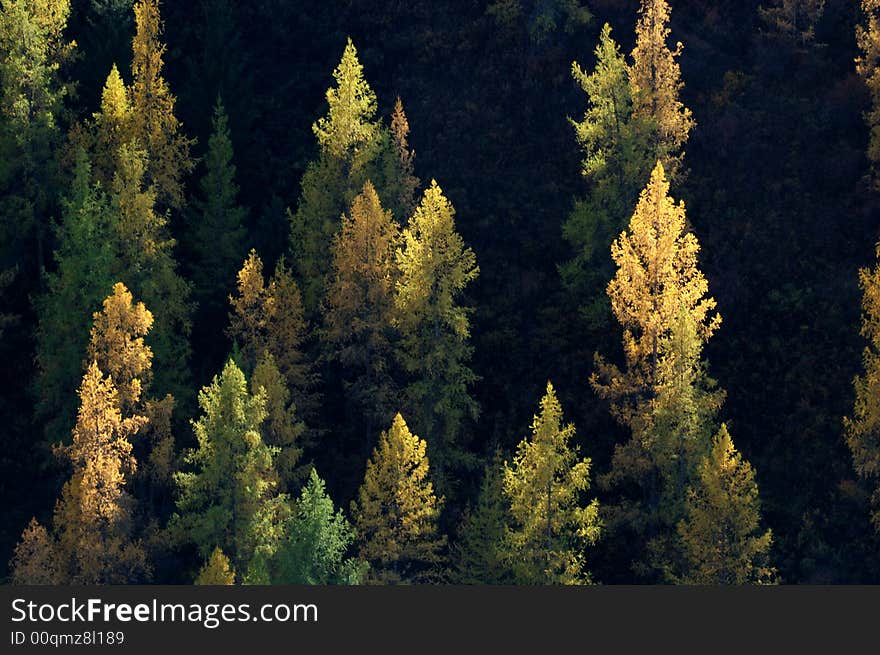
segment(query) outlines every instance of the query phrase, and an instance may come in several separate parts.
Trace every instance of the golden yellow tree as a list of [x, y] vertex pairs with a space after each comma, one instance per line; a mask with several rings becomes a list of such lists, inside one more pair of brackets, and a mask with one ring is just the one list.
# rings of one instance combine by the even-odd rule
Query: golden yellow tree
[[56, 532], [60, 557], [64, 565], [62, 576], [70, 584], [121, 584], [143, 580], [150, 573], [142, 546], [132, 538], [132, 518], [133, 500], [125, 489], [126, 481], [137, 471], [130, 439], [147, 423], [143, 416], [123, 417], [120, 411], [118, 395], [111, 379], [105, 378], [97, 364], [91, 363], [79, 388], [80, 408], [71, 446], [63, 450], [73, 466], [72, 478], [65, 484], [55, 510], [53, 525]]
[[194, 585], [221, 585], [226, 586], [235, 584], [235, 573], [228, 558], [227, 558], [219, 547], [214, 549], [195, 579]]
[[96, 179], [108, 188], [117, 168], [120, 149], [123, 145], [131, 143], [133, 137], [131, 131], [132, 112], [129, 91], [125, 85], [117, 68], [114, 63], [103, 88], [100, 112], [93, 115], [94, 125], [92, 139], [93, 165], [92, 169]]
[[[860, 285], [863, 292], [861, 334], [868, 342], [863, 352], [863, 373], [854, 379], [855, 399], [853, 415], [844, 419], [845, 437], [852, 454], [855, 470], [872, 486], [872, 517], [875, 528], [880, 533], [880, 265], [876, 264], [873, 268], [862, 268], [859, 272]], [[877, 245], [876, 256], [880, 261], [880, 245]]]
[[134, 6], [136, 33], [133, 40], [132, 81], [130, 95], [132, 108], [131, 117], [131, 134], [146, 151], [149, 160], [148, 181], [156, 185], [159, 201], [174, 207], [179, 207], [184, 203], [183, 178], [195, 167], [189, 151], [192, 141], [182, 134], [181, 125], [174, 113], [175, 99], [162, 75], [163, 57], [166, 47], [160, 39], [163, 28], [159, 10], [159, 0], [139, 0]]
[[872, 165], [872, 177], [875, 188], [880, 188], [880, 177], [877, 173], [877, 168], [880, 161], [880, 0], [862, 0], [861, 5], [864, 23], [856, 27], [856, 38], [861, 54], [856, 60], [856, 70], [866, 83], [871, 101], [871, 106], [864, 116], [866, 122], [870, 130], [870, 137], [867, 155]]
[[33, 517], [22, 534], [20, 542], [16, 546], [9, 564], [11, 583], [15, 585], [50, 585], [61, 584], [65, 581], [60, 566], [58, 549], [51, 534]]
[[374, 583], [389, 584], [427, 580], [436, 573], [441, 560], [441, 552], [445, 545], [445, 536], [439, 536], [437, 523], [443, 501], [435, 496], [432, 484], [428, 478], [429, 468], [425, 441], [412, 433], [401, 415], [397, 413], [389, 430], [382, 433], [379, 442], [367, 464], [364, 481], [359, 491], [357, 501], [351, 504], [360, 546], [360, 558], [370, 564], [368, 579]]
[[679, 41], [673, 51], [668, 45], [670, 30], [668, 26], [670, 10], [667, 0], [642, 0], [636, 30], [636, 45], [632, 53], [632, 64], [629, 69], [634, 115], [638, 118], [646, 119], [653, 122], [652, 147], [655, 157], [661, 161], [666, 169], [670, 180], [674, 181], [680, 173], [684, 153], [682, 148], [695, 124], [691, 111], [680, 100], [680, 91], [683, 86], [678, 60], [683, 47]]
[[393, 150], [396, 156], [396, 165], [391, 173], [387, 175], [388, 180], [396, 192], [396, 202], [394, 207], [397, 217], [410, 216], [415, 209], [416, 203], [416, 193], [420, 180], [414, 173], [414, 164], [415, 152], [409, 148], [408, 139], [410, 129], [407, 117], [404, 111], [401, 99], [397, 97], [391, 118], [390, 128]]

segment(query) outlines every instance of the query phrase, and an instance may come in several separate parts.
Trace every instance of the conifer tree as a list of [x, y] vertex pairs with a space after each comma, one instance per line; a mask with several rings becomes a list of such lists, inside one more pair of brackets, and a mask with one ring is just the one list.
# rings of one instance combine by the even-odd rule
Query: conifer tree
[[390, 159], [389, 170], [385, 176], [389, 186], [394, 188], [387, 201], [393, 210], [392, 214], [400, 219], [405, 216], [411, 216], [416, 206], [417, 201], [416, 194], [420, 181], [414, 172], [414, 164], [415, 152], [411, 150], [408, 141], [410, 129], [407, 117], [404, 111], [401, 99], [397, 97], [391, 117], [390, 133], [393, 155]]
[[856, 70], [863, 79], [868, 88], [871, 104], [864, 117], [870, 131], [870, 136], [867, 155], [871, 165], [871, 176], [875, 188], [880, 188], [880, 177], [877, 173], [877, 168], [880, 161], [880, 0], [862, 0], [861, 7], [864, 22], [856, 27], [856, 38], [861, 54], [856, 60]]
[[540, 413], [534, 417], [531, 437], [520, 441], [513, 463], [504, 465], [504, 492], [509, 501], [512, 524], [508, 533], [510, 549], [509, 555], [518, 584], [581, 584], [591, 582], [581, 548], [596, 542], [600, 533], [597, 499], [585, 505], [580, 495], [589, 489], [590, 458], [579, 459], [577, 448], [570, 445], [575, 433], [573, 424], [563, 424], [562, 409], [550, 382], [540, 404]]
[[636, 30], [636, 45], [632, 53], [632, 65], [629, 70], [634, 112], [636, 116], [650, 121], [652, 126], [650, 143], [653, 159], [662, 161], [670, 181], [675, 182], [681, 173], [684, 145], [695, 124], [691, 110], [684, 106], [679, 97], [683, 85], [678, 62], [683, 46], [679, 41], [674, 50], [668, 48], [670, 7], [666, 0], [642, 0]]
[[500, 451], [496, 451], [494, 458], [486, 465], [476, 505], [465, 508], [459, 527], [457, 540], [450, 550], [453, 568], [451, 576], [456, 584], [513, 584], [515, 580], [510, 556], [507, 550], [507, 540], [509, 505], [504, 492], [503, 462]]
[[595, 50], [596, 64], [593, 72], [587, 73], [575, 61], [572, 65], [572, 75], [586, 94], [588, 105], [581, 122], [572, 121], [577, 141], [583, 152], [582, 174], [589, 183], [589, 194], [577, 202], [574, 210], [564, 224], [563, 235], [575, 249], [575, 257], [560, 268], [564, 281], [582, 303], [582, 310], [592, 325], [600, 328], [607, 320], [607, 298], [601, 290], [612, 273], [607, 258], [608, 247], [625, 225], [654, 163], [649, 152], [650, 123], [647, 119], [634, 113], [628, 66], [611, 34], [611, 27], [605, 23]]
[[62, 220], [55, 228], [57, 247], [53, 255], [56, 268], [45, 275], [44, 291], [34, 299], [37, 318], [36, 337], [36, 360], [37, 372], [34, 384], [37, 417], [45, 427], [45, 436], [49, 442], [65, 440], [76, 420], [76, 395], [73, 391], [82, 377], [92, 315], [100, 308], [102, 300], [110, 293], [117, 268], [113, 246], [113, 218], [107, 197], [98, 185], [92, 183], [90, 165], [84, 152], [80, 150], [71, 187], [62, 203]]
[[366, 571], [366, 564], [354, 558], [347, 558], [346, 553], [354, 542], [355, 532], [341, 510], [335, 510], [332, 499], [326, 493], [325, 484], [313, 468], [309, 478], [294, 506], [286, 528], [286, 536], [279, 547], [273, 565], [272, 584], [300, 584], [317, 585], [340, 584], [359, 584]]
[[[878, 394], [880, 390], [880, 264], [871, 268], [862, 268], [859, 272], [860, 286], [863, 292], [862, 305], [861, 335], [868, 342], [863, 351], [863, 372], [854, 379], [855, 400], [852, 417], [844, 417], [845, 439], [851, 451], [855, 470], [868, 484], [871, 490], [872, 519], [875, 529], [880, 533], [880, 403]], [[876, 250], [877, 259], [880, 260], [880, 244]]]
[[58, 549], [51, 534], [33, 517], [22, 534], [20, 542], [16, 546], [9, 564], [11, 585], [54, 585], [63, 583], [62, 573], [60, 566]]
[[722, 424], [709, 454], [700, 464], [698, 483], [689, 489], [685, 519], [677, 525], [684, 549], [686, 571], [680, 580], [686, 584], [713, 585], [723, 584], [730, 585], [772, 582], [776, 574], [767, 562], [772, 539], [771, 531], [760, 532], [760, 503], [753, 469], [735, 449], [726, 427]]
[[194, 297], [198, 305], [196, 329], [202, 343], [209, 342], [211, 355], [225, 347], [218, 342], [216, 326], [224, 321], [227, 298], [234, 284], [235, 275], [245, 253], [244, 240], [245, 236], [244, 223], [246, 212], [237, 202], [238, 187], [235, 181], [232, 144], [225, 111], [219, 97], [214, 108], [213, 128], [204, 162], [204, 173], [200, 182], [200, 196], [194, 200], [190, 224], [184, 250], [191, 252], [190, 277], [193, 283]]
[[815, 41], [815, 28], [824, 12], [825, 0], [775, 0], [771, 5], [759, 7], [759, 14], [768, 26], [784, 38], [802, 47]]
[[174, 113], [175, 99], [162, 75], [163, 59], [166, 47], [160, 40], [163, 28], [159, 10], [159, 0], [138, 0], [134, 6], [136, 33], [132, 43], [133, 58], [132, 63], [131, 108], [131, 134], [146, 152], [148, 161], [147, 182], [156, 186], [157, 200], [162, 206], [181, 207], [184, 201], [183, 179], [195, 166], [190, 154], [191, 140], [183, 135], [180, 123]]
[[320, 148], [319, 157], [309, 165], [302, 179], [300, 197], [296, 213], [290, 213], [292, 249], [297, 276], [303, 286], [304, 304], [307, 316], [315, 315], [324, 293], [325, 279], [329, 272], [329, 251], [332, 239], [339, 227], [339, 217], [348, 207], [367, 179], [377, 180], [378, 176], [371, 169], [378, 155], [382, 128], [376, 117], [377, 102], [375, 94], [364, 77], [355, 47], [349, 38], [340, 62], [333, 73], [335, 85], [327, 90], [328, 113], [314, 123], [312, 128]]
[[347, 216], [343, 216], [342, 229], [334, 238], [332, 247], [333, 263], [324, 312], [324, 337], [330, 349], [329, 357], [340, 362], [346, 371], [345, 379], [346, 389], [358, 413], [363, 417], [364, 447], [367, 453], [372, 434], [393, 417], [392, 404], [398, 400], [392, 375], [393, 357], [392, 330], [394, 303], [394, 287], [397, 276], [395, 252], [399, 242], [399, 230], [390, 213], [384, 210], [372, 184], [367, 181], [361, 194], [356, 197]]
[[277, 450], [269, 447], [262, 440], [260, 429], [265, 416], [265, 394], [249, 394], [244, 374], [231, 360], [224, 366], [223, 372], [199, 393], [202, 416], [192, 424], [198, 445], [186, 453], [184, 459], [190, 470], [175, 474], [180, 493], [171, 523], [172, 532], [184, 543], [194, 543], [206, 559], [216, 547], [227, 553], [237, 575], [247, 578], [252, 575], [254, 563], [274, 554], [286, 508], [286, 496], [277, 494], [277, 475], [274, 469], [274, 460]]
[[425, 441], [412, 433], [401, 415], [397, 413], [389, 430], [382, 433], [379, 442], [367, 464], [364, 481], [358, 492], [358, 501], [351, 503], [360, 549], [360, 559], [370, 564], [368, 579], [372, 583], [391, 584], [428, 580], [437, 573], [446, 539], [439, 534], [437, 523], [443, 501], [435, 496], [433, 485], [428, 479], [429, 467]]
[[225, 556], [220, 548], [215, 548], [195, 579], [194, 585], [220, 585], [227, 586], [235, 584], [235, 572], [230, 563], [229, 559]]
[[133, 137], [131, 131], [132, 111], [128, 89], [125, 85], [117, 68], [114, 63], [102, 90], [101, 111], [93, 115], [93, 132], [91, 148], [93, 155], [95, 177], [105, 188], [109, 187], [117, 169], [120, 150], [124, 145], [132, 143]]
[[477, 417], [478, 409], [467, 387], [476, 379], [468, 364], [472, 349], [469, 343], [471, 310], [459, 303], [462, 292], [479, 274], [475, 256], [455, 230], [453, 206], [433, 179], [402, 236], [402, 246], [398, 248], [396, 258], [400, 273], [395, 295], [396, 323], [402, 337], [399, 352], [401, 362], [411, 379], [405, 391], [407, 406], [417, 429], [432, 438], [432, 455], [438, 480], [446, 485], [448, 470], [470, 465], [461, 440], [465, 419]]
[[55, 510], [53, 523], [62, 565], [62, 578], [70, 584], [120, 584], [142, 581], [149, 575], [150, 570], [141, 544], [133, 539], [133, 499], [125, 489], [126, 482], [136, 472], [136, 463], [132, 455], [132, 439], [147, 420], [142, 416], [123, 417], [120, 411], [118, 395], [111, 379], [105, 378], [97, 364], [91, 363], [84, 377], [79, 392], [81, 403], [71, 445], [65, 451], [73, 466], [72, 478], [65, 484]]
[[0, 5], [0, 217], [0, 271], [19, 266], [25, 288], [33, 289], [45, 262], [44, 244], [50, 236], [50, 213], [53, 207], [57, 180], [56, 151], [61, 139], [61, 128], [64, 99], [70, 95], [71, 85], [61, 77], [61, 66], [71, 58], [75, 44], [66, 38], [65, 31], [70, 11], [70, 0], [10, 0]]

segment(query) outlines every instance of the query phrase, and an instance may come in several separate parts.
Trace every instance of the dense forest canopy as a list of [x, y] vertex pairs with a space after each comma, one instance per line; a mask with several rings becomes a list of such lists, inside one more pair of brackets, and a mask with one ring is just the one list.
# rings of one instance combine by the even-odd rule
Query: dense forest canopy
[[876, 583], [880, 580], [880, 5], [877, 0], [469, 0], [465, 2], [153, 0], [0, 0], [0, 533], [0, 578], [11, 583], [351, 584]]

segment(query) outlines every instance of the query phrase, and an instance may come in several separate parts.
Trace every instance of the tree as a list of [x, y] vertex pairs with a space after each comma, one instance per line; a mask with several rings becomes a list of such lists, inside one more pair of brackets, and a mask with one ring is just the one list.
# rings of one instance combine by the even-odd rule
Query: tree
[[476, 504], [465, 508], [458, 530], [458, 537], [451, 549], [451, 558], [453, 563], [452, 578], [457, 584], [513, 584], [515, 580], [507, 547], [509, 505], [504, 492], [503, 463], [500, 450], [497, 450], [492, 460], [486, 465]]
[[[851, 452], [853, 464], [857, 473], [871, 486], [872, 521], [876, 530], [880, 533], [880, 405], [878, 401], [880, 390], [880, 266], [876, 265], [872, 268], [862, 268], [859, 272], [859, 282], [863, 293], [862, 308], [861, 335], [868, 342], [863, 351], [863, 373], [854, 378], [855, 401], [852, 416], [844, 418], [845, 438]], [[880, 244], [876, 255], [880, 260]]]
[[368, 181], [352, 203], [348, 216], [343, 216], [341, 231], [334, 238], [332, 248], [333, 264], [324, 310], [324, 338], [330, 349], [329, 357], [340, 362], [347, 372], [345, 383], [347, 391], [357, 411], [362, 417], [364, 451], [369, 452], [370, 437], [379, 426], [387, 423], [393, 415], [392, 404], [398, 399], [392, 375], [393, 357], [392, 329], [394, 306], [394, 287], [397, 276], [395, 252], [399, 242], [399, 229], [389, 212], [384, 210], [372, 184]]
[[880, 161], [880, 0], [862, 0], [861, 5], [864, 23], [856, 26], [856, 38], [861, 54], [856, 60], [856, 69], [867, 85], [871, 102], [870, 109], [863, 115], [870, 130], [870, 137], [867, 155], [871, 165], [871, 175], [875, 188], [880, 188], [880, 178], [877, 174], [877, 166]]
[[37, 369], [33, 389], [36, 400], [36, 415], [43, 425], [46, 438], [48, 442], [65, 440], [76, 420], [76, 395], [72, 393], [82, 376], [92, 317], [112, 288], [114, 274], [117, 269], [113, 247], [113, 218], [106, 194], [91, 179], [91, 168], [84, 152], [80, 150], [73, 179], [66, 198], [62, 199], [62, 220], [55, 228], [57, 247], [53, 255], [55, 266], [53, 271], [45, 273], [44, 291], [35, 297], [34, 306], [37, 317], [35, 355]]
[[445, 544], [445, 537], [439, 534], [437, 523], [444, 499], [435, 497], [433, 485], [428, 479], [429, 467], [425, 441], [412, 433], [401, 415], [397, 413], [389, 430], [383, 432], [368, 462], [363, 483], [358, 492], [358, 500], [351, 505], [360, 547], [359, 558], [370, 564], [369, 581], [381, 584], [426, 581], [436, 574]]
[[0, 227], [0, 271], [19, 264], [31, 289], [44, 263], [44, 245], [50, 234], [49, 216], [55, 201], [54, 194], [57, 184], [56, 149], [60, 142], [64, 98], [70, 95], [72, 85], [63, 80], [60, 67], [71, 58], [75, 44], [65, 38], [64, 33], [70, 12], [70, 0], [11, 0], [0, 5], [0, 213], [4, 217]]
[[247, 371], [252, 371], [264, 351], [271, 353], [290, 390], [292, 399], [302, 417], [308, 417], [315, 408], [317, 400], [313, 392], [317, 380], [305, 353], [305, 344], [308, 334], [308, 325], [304, 317], [302, 298], [298, 287], [283, 259], [279, 261], [267, 285], [263, 275], [263, 263], [256, 251], [252, 250], [238, 274], [237, 296], [230, 296], [232, 311], [229, 316], [228, 334], [239, 347]]
[[359, 584], [366, 571], [366, 564], [354, 558], [346, 558], [346, 553], [354, 542], [355, 532], [341, 510], [334, 510], [333, 500], [326, 494], [325, 483], [312, 468], [309, 479], [295, 504], [286, 528], [286, 536], [279, 547], [273, 565], [274, 573], [272, 577], [273, 584], [301, 584], [314, 585], [345, 584], [350, 585]]
[[189, 151], [193, 142], [182, 134], [180, 123], [174, 113], [175, 99], [162, 75], [163, 57], [166, 47], [160, 40], [163, 29], [159, 9], [159, 0], [138, 0], [134, 6], [136, 33], [132, 43], [132, 84], [130, 89], [131, 105], [131, 134], [146, 151], [148, 163], [146, 182], [156, 185], [157, 201], [164, 206], [181, 207], [184, 201], [183, 178], [195, 167]]
[[652, 128], [650, 143], [654, 158], [660, 160], [667, 171], [670, 181], [676, 181], [680, 175], [684, 155], [683, 146], [695, 124], [691, 110], [684, 106], [679, 97], [683, 84], [677, 59], [681, 53], [683, 46], [679, 41], [673, 51], [667, 45], [670, 32], [668, 25], [670, 10], [667, 0], [642, 0], [636, 30], [636, 45], [632, 53], [632, 65], [629, 70], [634, 114], [651, 122]]
[[375, 115], [377, 106], [376, 97], [366, 80], [353, 43], [349, 38], [340, 62], [333, 73], [336, 85], [327, 90], [328, 113], [314, 123], [312, 128], [320, 148], [319, 157], [308, 166], [301, 183], [301, 193], [296, 213], [290, 213], [292, 250], [296, 272], [303, 286], [304, 302], [307, 315], [315, 315], [323, 294], [325, 279], [329, 272], [329, 251], [332, 240], [339, 227], [339, 217], [348, 207], [367, 179], [378, 180], [377, 171], [370, 170], [378, 155], [381, 130]]
[[608, 247], [625, 226], [653, 164], [648, 141], [651, 125], [645, 117], [635, 114], [628, 65], [612, 36], [610, 26], [605, 23], [595, 50], [596, 64], [591, 74], [584, 71], [575, 61], [572, 65], [572, 75], [587, 96], [588, 106], [580, 123], [569, 119], [574, 128], [577, 141], [583, 153], [582, 174], [589, 183], [589, 194], [576, 202], [575, 208], [563, 225], [563, 235], [575, 249], [575, 257], [561, 267], [563, 279], [570, 290], [575, 293], [589, 322], [598, 329], [608, 323], [607, 297], [604, 292], [605, 281], [612, 275], [607, 258]]
[[190, 267], [195, 299], [199, 306], [196, 328], [200, 327], [201, 342], [210, 342], [212, 354], [221, 349], [215, 328], [224, 318], [226, 302], [239, 265], [245, 254], [245, 237], [244, 222], [247, 211], [237, 204], [238, 187], [235, 181], [236, 168], [233, 162], [232, 142], [223, 105], [218, 97], [215, 107], [212, 124], [213, 128], [204, 162], [204, 173], [200, 182], [200, 197], [194, 200], [192, 216], [185, 249], [191, 253], [192, 262]]
[[396, 192], [389, 194], [388, 202], [393, 210], [392, 214], [400, 219], [405, 216], [411, 216], [415, 209], [417, 200], [416, 194], [420, 181], [414, 172], [414, 164], [415, 152], [409, 148], [408, 139], [410, 127], [399, 96], [396, 100], [390, 123], [390, 133], [394, 156], [390, 158], [390, 170], [386, 172], [386, 179]]
[[[132, 110], [128, 89], [125, 85], [114, 63], [103, 87], [100, 112], [93, 115], [92, 136], [85, 135], [85, 139], [91, 139], [90, 148], [93, 154], [95, 176], [107, 189], [110, 185], [118, 166], [118, 159], [121, 147], [132, 142], [131, 125]], [[77, 139], [78, 135], [74, 130], [72, 138]]]
[[772, 541], [772, 531], [760, 532], [760, 503], [753, 469], [735, 449], [726, 427], [722, 424], [709, 454], [699, 467], [699, 483], [688, 491], [686, 518], [678, 524], [678, 531], [684, 547], [686, 571], [680, 580], [685, 583], [704, 585], [765, 583], [774, 581], [775, 572], [768, 564], [768, 556]]
[[235, 572], [230, 563], [229, 559], [225, 556], [220, 548], [215, 548], [195, 579], [194, 585], [220, 585], [227, 586], [235, 584]]
[[766, 23], [782, 37], [803, 47], [815, 40], [815, 27], [824, 12], [825, 0], [775, 0], [769, 7], [759, 6], [759, 14]]
[[16, 546], [9, 566], [11, 573], [11, 583], [15, 585], [54, 585], [62, 583], [62, 572], [59, 567], [57, 546], [48, 531], [33, 517], [22, 534], [20, 542]]
[[400, 273], [395, 294], [396, 324], [402, 336], [399, 352], [401, 363], [411, 379], [405, 390], [407, 407], [418, 430], [433, 437], [432, 455], [439, 481], [446, 485], [449, 470], [470, 464], [461, 443], [463, 422], [467, 418], [475, 418], [478, 412], [477, 404], [470, 395], [468, 387], [477, 378], [467, 365], [471, 355], [469, 314], [473, 311], [459, 303], [461, 292], [480, 274], [475, 255], [455, 230], [453, 206], [433, 179], [402, 235], [402, 244], [397, 251], [396, 258]]
[[141, 581], [149, 575], [150, 569], [140, 543], [133, 538], [133, 499], [125, 489], [126, 482], [136, 472], [136, 463], [132, 453], [132, 438], [147, 422], [143, 416], [123, 417], [116, 388], [110, 378], [105, 378], [97, 364], [92, 362], [83, 378], [79, 393], [81, 403], [71, 445], [64, 450], [73, 467], [73, 474], [62, 490], [60, 499], [56, 505], [53, 523], [62, 564], [62, 577], [68, 584], [120, 584]]
[[597, 499], [584, 506], [581, 496], [589, 487], [590, 458], [579, 459], [577, 448], [570, 445], [575, 433], [573, 424], [562, 425], [562, 409], [550, 382], [540, 404], [540, 413], [533, 418], [531, 438], [523, 439], [518, 446], [512, 465], [504, 464], [504, 492], [509, 501], [512, 524], [508, 533], [510, 559], [518, 584], [580, 584], [591, 582], [581, 547], [594, 544], [600, 535], [599, 508]]
[[215, 548], [220, 548], [229, 558], [238, 575], [250, 576], [255, 562], [274, 553], [286, 507], [286, 496], [277, 494], [277, 476], [273, 466], [277, 450], [267, 446], [261, 438], [260, 429], [266, 414], [264, 393], [248, 393], [245, 376], [230, 359], [224, 367], [222, 373], [200, 392], [198, 401], [203, 415], [192, 424], [198, 446], [186, 452], [183, 460], [191, 469], [174, 475], [179, 489], [177, 509], [171, 520], [172, 531], [182, 543], [194, 543], [203, 557], [207, 558]]

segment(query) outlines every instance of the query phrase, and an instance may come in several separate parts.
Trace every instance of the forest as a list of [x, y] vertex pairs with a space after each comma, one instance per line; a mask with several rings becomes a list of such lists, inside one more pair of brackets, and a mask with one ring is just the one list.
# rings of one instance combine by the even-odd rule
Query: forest
[[0, 580], [7, 584], [310, 584], [705, 585], [880, 584], [880, 0], [259, 0], [0, 0]]

